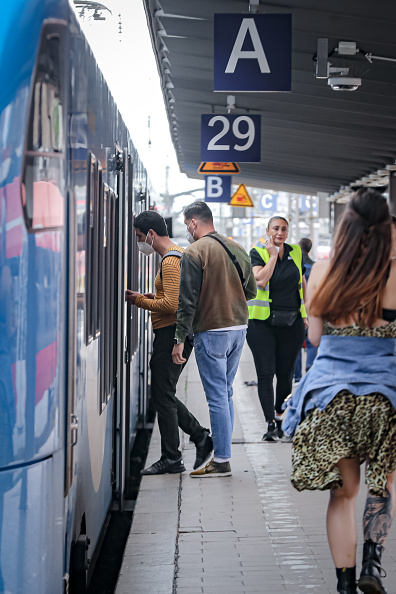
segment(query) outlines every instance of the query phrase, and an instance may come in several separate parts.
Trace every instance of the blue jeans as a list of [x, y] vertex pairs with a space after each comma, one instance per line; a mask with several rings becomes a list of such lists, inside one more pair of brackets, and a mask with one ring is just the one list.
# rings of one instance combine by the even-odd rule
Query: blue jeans
[[215, 457], [222, 458], [230, 458], [234, 419], [233, 394], [233, 383], [239, 363], [246, 335], [246, 329], [238, 330], [203, 332], [194, 335], [194, 343], [195, 355], [199, 371], [209, 408]]
[[[306, 371], [311, 367], [316, 356], [318, 351], [318, 347], [315, 347], [309, 340], [306, 336], [306, 348], [307, 352], [306, 367]], [[300, 381], [302, 377], [302, 351], [300, 350], [296, 361], [294, 375], [295, 380]]]

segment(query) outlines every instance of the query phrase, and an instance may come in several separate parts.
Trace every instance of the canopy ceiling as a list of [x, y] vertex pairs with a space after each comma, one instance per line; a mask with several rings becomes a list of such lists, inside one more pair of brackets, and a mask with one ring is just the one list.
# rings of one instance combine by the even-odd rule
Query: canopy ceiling
[[[235, 113], [261, 114], [261, 163], [242, 164], [238, 181], [257, 187], [308, 193], [325, 192], [333, 194], [342, 186], [346, 186], [395, 162], [396, 155], [396, 8], [392, 0], [289, 0], [274, 0], [270, 3], [260, 0], [259, 13], [292, 13], [292, 89], [290, 93], [234, 93], [236, 100]], [[213, 92], [213, 14], [218, 13], [248, 13], [249, 0], [143, 0], [159, 69], [170, 128], [180, 167], [189, 177], [202, 178], [197, 172], [200, 161], [200, 114], [205, 113], [227, 113], [227, 92]], [[341, 62], [352, 67], [354, 75], [362, 78], [362, 85], [354, 92], [333, 91], [324, 79], [315, 78], [315, 58], [318, 37], [329, 39], [329, 51], [334, 49], [340, 41], [355, 41], [362, 52]], [[367, 60], [365, 53], [394, 59], [395, 61]], [[328, 60], [339, 65], [341, 58], [335, 54]]]

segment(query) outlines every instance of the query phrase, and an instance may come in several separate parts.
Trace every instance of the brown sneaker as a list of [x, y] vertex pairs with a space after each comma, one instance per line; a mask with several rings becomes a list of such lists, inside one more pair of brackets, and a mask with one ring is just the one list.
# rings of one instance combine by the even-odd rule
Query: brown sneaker
[[199, 478], [222, 477], [227, 477], [232, 475], [230, 464], [229, 462], [219, 463], [216, 462], [212, 459], [202, 468], [191, 472], [190, 475], [193, 478]]

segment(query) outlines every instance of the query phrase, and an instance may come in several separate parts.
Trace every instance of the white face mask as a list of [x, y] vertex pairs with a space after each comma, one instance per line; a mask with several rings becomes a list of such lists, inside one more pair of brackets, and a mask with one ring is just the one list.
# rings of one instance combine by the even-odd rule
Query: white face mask
[[195, 241], [194, 235], [195, 233], [195, 228], [192, 235], [189, 229], [191, 225], [192, 221], [190, 221], [190, 223], [187, 228], [187, 232], [186, 237], [190, 244], [194, 243]]
[[144, 242], [137, 242], [137, 246], [139, 251], [145, 255], [148, 256], [155, 252], [155, 249], [153, 248], [154, 236], [151, 244], [150, 246], [147, 242], [147, 237], [148, 233], [147, 232], [146, 238]]

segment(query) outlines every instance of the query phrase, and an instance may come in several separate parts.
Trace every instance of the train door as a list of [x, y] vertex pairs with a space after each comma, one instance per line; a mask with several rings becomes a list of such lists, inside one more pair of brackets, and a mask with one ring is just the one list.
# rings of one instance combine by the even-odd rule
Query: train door
[[[151, 342], [152, 338], [149, 312], [145, 310], [141, 310], [139, 340], [139, 419], [138, 428], [146, 428], [150, 427], [148, 415], [149, 387], [149, 353], [151, 350]], [[154, 288], [152, 285], [152, 267], [155, 266], [156, 259], [154, 256], [149, 258], [140, 253], [139, 280], [139, 286], [142, 293], [154, 292]], [[135, 202], [138, 213], [148, 209], [150, 205], [149, 196], [147, 189], [147, 181], [145, 171], [140, 171], [138, 178], [138, 186], [135, 192]]]
[[[138, 415], [139, 387], [139, 383], [137, 373], [137, 364], [139, 341], [139, 320], [140, 310], [127, 302], [125, 357], [126, 365], [126, 389], [129, 393], [129, 442], [131, 442]], [[131, 155], [128, 155], [127, 160], [127, 229], [127, 288], [134, 290], [138, 290], [139, 286], [139, 251], [137, 247], [136, 235], [134, 227], [135, 211], [133, 192], [134, 162]], [[129, 458], [129, 448], [128, 450], [128, 460]]]
[[115, 314], [116, 318], [114, 322], [117, 329], [117, 345], [113, 338], [114, 352], [114, 364], [116, 372], [116, 396], [114, 413], [115, 429], [114, 433], [115, 473], [115, 485], [118, 508], [122, 512], [125, 508], [125, 487], [129, 474], [129, 400], [130, 392], [127, 388], [128, 366], [127, 331], [128, 307], [125, 301], [125, 291], [127, 287], [128, 267], [129, 229], [130, 225], [128, 219], [129, 210], [128, 201], [128, 190], [129, 183], [128, 178], [130, 170], [129, 165], [128, 153], [117, 146], [115, 156], [117, 176], [117, 190], [118, 198], [115, 216], [117, 239], [117, 254], [115, 254], [116, 274], [116, 285], [119, 289], [116, 295]]

